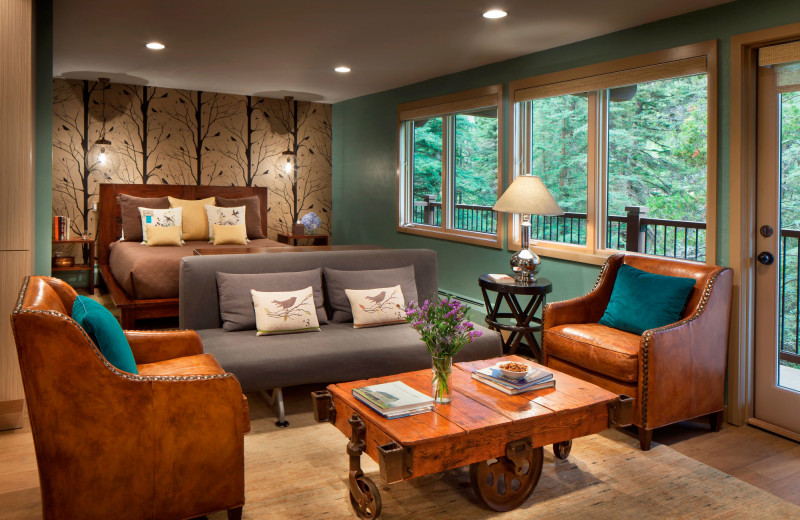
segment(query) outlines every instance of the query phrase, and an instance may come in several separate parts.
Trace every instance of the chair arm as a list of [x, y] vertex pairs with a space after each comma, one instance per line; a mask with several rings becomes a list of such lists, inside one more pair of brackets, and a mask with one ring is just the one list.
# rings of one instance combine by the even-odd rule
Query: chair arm
[[586, 295], [565, 301], [555, 302], [546, 304], [543, 313], [543, 330], [564, 324], [595, 323], [599, 320], [603, 313], [610, 297], [617, 271], [625, 255], [618, 254], [609, 257], [601, 269], [593, 289]]
[[728, 337], [729, 333], [732, 275], [731, 269], [722, 269], [710, 278], [705, 288], [701, 301], [694, 314], [678, 322], [643, 332], [639, 354], [639, 393], [641, 397], [642, 423], [645, 428], [654, 428], [682, 420], [708, 414], [723, 409]]
[[243, 408], [242, 388], [231, 373], [212, 376], [186, 376], [175, 381], [162, 377], [151, 377], [153, 423], [158, 430], [157, 447], [158, 453], [155, 459], [155, 509], [158, 517], [182, 517], [189, 513], [174, 510], [182, 504], [192, 503], [198, 516], [204, 512], [235, 508], [244, 504], [244, 432], [249, 429]]
[[182, 357], [203, 354], [203, 349], [202, 341], [195, 331], [191, 330], [169, 331], [142, 331], [126, 330], [125, 334], [131, 348], [136, 364], [152, 363]]

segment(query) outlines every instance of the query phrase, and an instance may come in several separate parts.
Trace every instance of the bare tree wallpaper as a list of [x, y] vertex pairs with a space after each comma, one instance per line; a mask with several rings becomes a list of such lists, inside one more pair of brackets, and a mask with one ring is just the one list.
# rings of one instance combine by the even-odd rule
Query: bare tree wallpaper
[[[54, 79], [53, 176], [53, 214], [69, 216], [73, 235], [87, 229], [94, 237], [96, 213], [92, 209], [97, 198], [99, 182], [147, 184], [152, 183], [210, 185], [265, 186], [269, 188], [269, 238], [275, 239], [278, 232], [287, 232], [294, 221], [312, 210], [321, 218], [323, 231], [330, 233], [331, 185], [331, 105], [319, 103], [110, 83], [105, 86], [97, 81]], [[108, 151], [95, 144], [103, 133], [104, 120], [106, 137], [112, 144]], [[99, 160], [101, 151], [107, 152], [105, 162]]]

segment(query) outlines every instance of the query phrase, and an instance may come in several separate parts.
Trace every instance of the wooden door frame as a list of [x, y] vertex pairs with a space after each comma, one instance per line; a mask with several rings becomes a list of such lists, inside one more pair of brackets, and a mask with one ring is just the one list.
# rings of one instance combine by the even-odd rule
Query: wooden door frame
[[727, 418], [732, 424], [743, 425], [753, 418], [754, 388], [754, 321], [755, 217], [757, 96], [757, 52], [759, 48], [797, 39], [800, 35], [800, 23], [787, 25], [733, 36], [731, 40], [730, 125], [730, 143], [729, 264], [734, 270], [728, 368]]

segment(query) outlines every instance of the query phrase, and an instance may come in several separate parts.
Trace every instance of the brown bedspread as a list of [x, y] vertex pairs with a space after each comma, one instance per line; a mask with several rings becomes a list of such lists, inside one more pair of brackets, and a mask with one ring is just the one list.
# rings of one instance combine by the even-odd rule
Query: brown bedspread
[[[178, 298], [178, 282], [180, 258], [192, 255], [195, 248], [211, 248], [216, 247], [205, 241], [188, 241], [182, 247], [149, 247], [137, 242], [127, 242], [117, 241], [110, 244], [109, 267], [118, 284], [125, 290], [129, 297], [136, 299]], [[266, 247], [290, 247], [284, 244], [268, 239], [255, 239], [247, 246], [216, 246], [225, 248]]]

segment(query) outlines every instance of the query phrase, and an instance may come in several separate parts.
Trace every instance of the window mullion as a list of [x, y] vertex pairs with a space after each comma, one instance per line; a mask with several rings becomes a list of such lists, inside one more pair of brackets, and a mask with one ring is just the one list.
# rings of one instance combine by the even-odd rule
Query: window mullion
[[592, 221], [595, 232], [592, 244], [594, 252], [607, 249], [608, 237], [607, 212], [607, 197], [608, 137], [608, 90], [603, 90], [592, 93], [595, 105], [591, 111], [595, 116], [594, 130], [595, 134], [594, 138], [589, 141], [595, 148], [591, 156], [595, 166], [590, 174], [590, 180], [593, 185], [590, 202], [593, 207], [590, 211], [589, 217]]
[[452, 228], [452, 221], [454, 202], [454, 172], [455, 156], [453, 115], [449, 115], [442, 118], [442, 189], [441, 226], [444, 231]]

